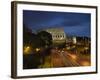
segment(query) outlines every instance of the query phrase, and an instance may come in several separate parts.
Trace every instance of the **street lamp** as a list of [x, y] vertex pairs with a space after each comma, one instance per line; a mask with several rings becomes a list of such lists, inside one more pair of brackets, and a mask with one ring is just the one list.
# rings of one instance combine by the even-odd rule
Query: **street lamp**
[[29, 46], [25, 47], [24, 48], [24, 54], [29, 54], [30, 48]]
[[36, 52], [40, 51], [40, 48], [36, 48]]

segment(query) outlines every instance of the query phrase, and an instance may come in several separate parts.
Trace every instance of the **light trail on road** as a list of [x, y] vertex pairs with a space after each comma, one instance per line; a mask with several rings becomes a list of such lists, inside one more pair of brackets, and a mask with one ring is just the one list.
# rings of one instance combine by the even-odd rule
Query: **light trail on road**
[[[52, 49], [50, 55], [49, 56], [48, 62], [47, 59], [48, 57], [45, 57], [45, 63], [47, 63], [52, 66], [51, 67], [51, 68], [53, 67], [57, 68], [55, 67], [75, 67], [86, 66], [90, 66], [90, 58], [91, 57], [87, 58], [79, 54], [71, 53], [67, 51], [60, 50], [56, 49]], [[51, 66], [49, 66], [49, 67], [50, 67]], [[47, 65], [47, 66], [48, 66], [48, 65]]]
[[74, 55], [72, 55], [67, 52], [62, 52], [58, 54], [61, 55], [64, 62], [67, 68], [68, 65], [73, 66], [79, 66], [81, 65], [77, 62], [76, 61], [72, 56]]

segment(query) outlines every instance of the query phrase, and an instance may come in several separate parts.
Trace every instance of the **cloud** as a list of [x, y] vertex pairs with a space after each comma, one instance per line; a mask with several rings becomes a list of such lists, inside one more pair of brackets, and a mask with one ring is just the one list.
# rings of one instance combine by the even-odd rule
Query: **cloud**
[[34, 30], [40, 29], [42, 28], [57, 27], [62, 27], [67, 30], [64, 32], [67, 32], [71, 34], [74, 34], [79, 35], [79, 33], [82, 35], [89, 35], [90, 31], [89, 33], [90, 29], [90, 27], [89, 23], [90, 25], [90, 21], [91, 19], [90, 14], [84, 13], [79, 13], [63, 12], [57, 12], [41, 11], [30, 11], [24, 10], [23, 13], [23, 23], [25, 24], [30, 28]]

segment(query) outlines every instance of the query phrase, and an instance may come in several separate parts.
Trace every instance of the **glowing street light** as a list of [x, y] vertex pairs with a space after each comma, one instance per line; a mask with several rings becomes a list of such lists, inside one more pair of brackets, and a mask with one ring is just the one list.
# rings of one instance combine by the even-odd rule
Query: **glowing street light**
[[89, 66], [91, 64], [89, 62], [85, 61], [83, 61], [82, 64], [84, 66]]
[[73, 54], [68, 54], [72, 59], [76, 60], [77, 58], [77, 56]]
[[40, 51], [40, 48], [36, 48], [36, 52]]
[[24, 52], [25, 54], [29, 54], [30, 48], [29, 46], [28, 46], [24, 48]]
[[75, 59], [78, 57], [75, 55], [71, 55], [72, 58]]

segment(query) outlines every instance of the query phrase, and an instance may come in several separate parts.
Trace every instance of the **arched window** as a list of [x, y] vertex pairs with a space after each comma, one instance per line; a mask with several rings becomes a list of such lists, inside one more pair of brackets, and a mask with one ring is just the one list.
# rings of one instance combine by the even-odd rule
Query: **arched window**
[[62, 34], [63, 39], [64, 38], [64, 34]]
[[56, 37], [57, 38], [58, 38], [57, 34]]
[[59, 34], [58, 37], [59, 39]]
[[60, 35], [60, 38], [64, 36]]

